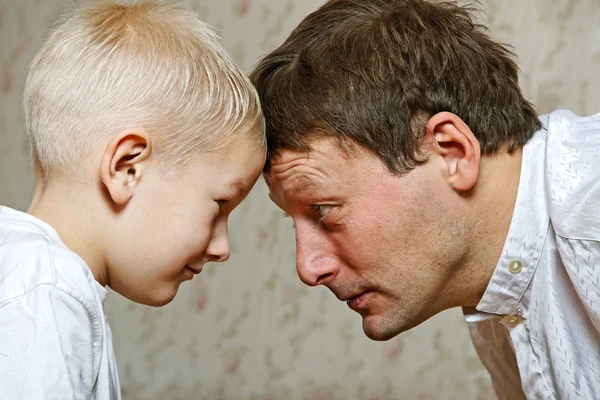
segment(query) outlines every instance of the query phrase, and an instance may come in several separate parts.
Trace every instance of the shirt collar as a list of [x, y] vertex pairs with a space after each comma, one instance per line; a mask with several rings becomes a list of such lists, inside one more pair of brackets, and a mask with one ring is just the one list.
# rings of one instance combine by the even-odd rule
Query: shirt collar
[[[61, 239], [55, 229], [45, 222], [29, 214], [3, 206], [0, 206], [0, 225], [10, 225], [13, 229], [26, 230], [30, 232], [36, 232], [43, 235], [47, 241], [68, 249]], [[95, 283], [95, 287], [103, 305], [108, 292], [107, 289], [94, 279], [93, 275], [88, 267], [87, 272], [89, 272], [91, 278]], [[72, 252], [74, 256], [78, 257], [84, 265], [88, 266], [77, 254]]]
[[49, 241], [64, 246], [64, 245], [55, 229], [45, 222], [29, 214], [4, 206], [0, 206], [0, 223], [8, 226], [9, 225], [15, 229], [40, 233]]

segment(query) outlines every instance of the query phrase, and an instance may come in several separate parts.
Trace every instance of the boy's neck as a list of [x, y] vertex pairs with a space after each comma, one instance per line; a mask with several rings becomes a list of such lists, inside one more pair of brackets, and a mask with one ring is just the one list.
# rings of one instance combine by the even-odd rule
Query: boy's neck
[[57, 233], [66, 246], [84, 260], [90, 269], [94, 277], [102, 286], [106, 286], [108, 282], [106, 263], [102, 256], [100, 238], [94, 234], [94, 226], [98, 226], [95, 221], [95, 215], [90, 213], [89, 209], [72, 188], [73, 184], [69, 185], [56, 182], [45, 182], [38, 179], [31, 205], [26, 212], [50, 225]]

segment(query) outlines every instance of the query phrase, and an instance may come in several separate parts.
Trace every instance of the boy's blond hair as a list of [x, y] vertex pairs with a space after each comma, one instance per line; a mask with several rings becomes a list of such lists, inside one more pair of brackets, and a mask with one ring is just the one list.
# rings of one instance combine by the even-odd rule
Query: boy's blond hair
[[212, 151], [227, 143], [231, 132], [255, 135], [259, 146], [264, 146], [264, 122], [257, 94], [251, 83], [225, 52], [211, 28], [196, 15], [180, 5], [151, 0], [134, 2], [102, 1], [83, 6], [67, 16], [56, 28], [31, 64], [24, 93], [26, 125], [33, 152], [45, 177], [52, 173], [75, 173], [84, 166], [86, 153], [95, 142], [128, 128], [143, 128], [152, 136], [154, 148], [160, 155], [162, 169], [167, 174], [174, 174], [202, 151]]

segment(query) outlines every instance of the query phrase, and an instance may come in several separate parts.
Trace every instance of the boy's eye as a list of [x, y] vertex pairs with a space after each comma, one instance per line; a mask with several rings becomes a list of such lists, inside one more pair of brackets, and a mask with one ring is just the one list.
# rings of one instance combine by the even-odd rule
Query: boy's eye
[[322, 216], [324, 216], [331, 210], [332, 206], [328, 205], [315, 205], [313, 208]]

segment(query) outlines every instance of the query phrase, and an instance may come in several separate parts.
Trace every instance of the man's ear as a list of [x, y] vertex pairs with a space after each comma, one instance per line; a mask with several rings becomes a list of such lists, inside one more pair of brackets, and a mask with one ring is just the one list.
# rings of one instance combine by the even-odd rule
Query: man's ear
[[433, 138], [433, 151], [442, 157], [447, 166], [448, 174], [448, 182], [452, 188], [462, 191], [470, 190], [475, 184], [478, 178], [481, 156], [479, 143], [470, 129], [462, 119], [453, 113], [447, 112], [441, 112], [431, 117], [427, 123], [426, 128], [426, 137]]
[[112, 201], [118, 205], [123, 205], [127, 203], [133, 195], [137, 186], [141, 179], [144, 171], [145, 163], [152, 151], [151, 141], [149, 136], [143, 129], [128, 129], [115, 136], [108, 144], [102, 158], [100, 170], [100, 178], [107, 190]]

